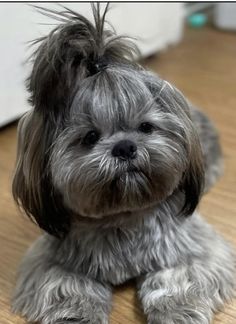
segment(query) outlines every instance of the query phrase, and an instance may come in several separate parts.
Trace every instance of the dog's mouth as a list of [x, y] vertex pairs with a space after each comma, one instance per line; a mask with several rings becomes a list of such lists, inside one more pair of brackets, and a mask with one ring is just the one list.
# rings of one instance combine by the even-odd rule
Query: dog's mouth
[[130, 175], [138, 173], [142, 173], [142, 170], [137, 167], [133, 165], [130, 165], [128, 166], [122, 170], [120, 170], [118, 171], [116, 177], [114, 178], [119, 178], [125, 175], [130, 174]]
[[98, 198], [97, 196], [97, 207], [94, 211], [90, 212], [90, 205], [87, 210], [80, 211], [80, 215], [96, 218], [110, 217], [122, 215], [128, 217], [131, 213], [135, 213], [154, 206], [157, 202], [152, 176], [147, 170], [143, 170], [142, 167], [131, 165], [124, 165], [118, 169], [112, 180], [105, 184], [103, 188], [105, 190], [100, 190]]
[[129, 165], [127, 169], [127, 172], [140, 172], [141, 170], [141, 169], [134, 165]]
[[126, 171], [125, 173], [132, 174], [137, 173], [141, 173], [142, 171], [136, 167], [134, 166], [129, 166]]
[[124, 189], [128, 195], [127, 188], [129, 188], [131, 194], [133, 194], [136, 190], [140, 191], [144, 191], [144, 187], [149, 187], [149, 190], [152, 185], [152, 181], [150, 175], [144, 170], [135, 166], [131, 165], [121, 170], [119, 170], [116, 174], [112, 182], [111, 183], [111, 187], [110, 187], [114, 192], [118, 192], [117, 191], [122, 193]]

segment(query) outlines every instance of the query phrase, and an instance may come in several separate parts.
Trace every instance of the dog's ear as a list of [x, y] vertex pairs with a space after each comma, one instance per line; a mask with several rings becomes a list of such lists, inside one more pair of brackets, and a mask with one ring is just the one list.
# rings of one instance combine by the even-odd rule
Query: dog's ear
[[191, 109], [190, 105], [181, 92], [177, 89], [168, 83], [169, 82], [164, 81], [164, 85], [161, 86], [165, 88], [162, 94], [162, 89], [160, 96], [164, 97], [164, 102], [168, 104], [168, 109], [177, 116], [180, 122], [183, 126], [183, 135], [184, 141], [182, 144], [185, 148], [187, 156], [187, 166], [185, 171], [181, 182], [179, 186], [180, 190], [184, 193], [185, 199], [183, 207], [180, 214], [187, 216], [191, 215], [194, 211], [198, 204], [204, 188], [204, 179], [205, 179], [203, 158], [202, 151], [198, 134], [195, 126], [191, 119], [190, 109]]
[[185, 201], [182, 209], [181, 214], [188, 216], [192, 214], [196, 208], [198, 204], [204, 189], [204, 181], [205, 177], [204, 168], [203, 156], [199, 137], [197, 131], [196, 127], [191, 119], [190, 109], [191, 109], [189, 102], [185, 98], [181, 92], [177, 89], [169, 84], [168, 84], [167, 88], [170, 87], [170, 96], [172, 96], [172, 103], [170, 106], [173, 112], [177, 115], [179, 119], [183, 124], [183, 129], [185, 141], [184, 145], [187, 153], [188, 164], [183, 176], [183, 178], [180, 184], [180, 188], [183, 192], [185, 196]]
[[187, 168], [184, 174], [180, 185], [180, 189], [184, 192], [185, 198], [184, 206], [181, 211], [186, 217], [192, 214], [196, 208], [198, 204], [204, 188], [204, 178], [205, 180], [204, 171], [203, 160], [199, 140], [195, 134], [194, 134], [192, 139], [190, 143], [191, 147], [189, 154], [189, 160]]
[[204, 188], [204, 178], [205, 180], [203, 157], [200, 143], [196, 128], [191, 119], [190, 110], [190, 105], [181, 92], [169, 83], [150, 73], [144, 72], [144, 76], [151, 92], [159, 107], [162, 106], [164, 111], [174, 115], [177, 117], [177, 121], [182, 127], [182, 139], [183, 141], [182, 146], [185, 148], [187, 160], [187, 165], [182, 180], [179, 185], [179, 188], [184, 194], [185, 199], [180, 214], [187, 216], [191, 215], [197, 206], [198, 204]]
[[33, 111], [26, 114], [21, 120], [18, 127], [18, 146], [16, 170], [14, 175], [12, 188], [13, 192], [13, 196], [18, 205], [25, 211], [27, 215], [39, 225], [43, 229], [47, 232], [57, 237], [63, 237], [69, 231], [70, 225], [70, 214], [63, 204], [62, 198], [58, 192], [53, 187], [48, 166], [50, 153], [50, 147], [54, 137], [54, 126], [50, 124], [49, 119], [44, 119], [36, 112]]

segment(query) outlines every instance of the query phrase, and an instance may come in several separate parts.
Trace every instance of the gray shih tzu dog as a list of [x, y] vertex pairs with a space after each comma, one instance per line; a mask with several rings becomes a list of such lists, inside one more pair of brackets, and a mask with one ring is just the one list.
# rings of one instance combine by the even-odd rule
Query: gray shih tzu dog
[[214, 313], [233, 297], [235, 285], [235, 256], [231, 248], [201, 217], [195, 210], [202, 193], [210, 188], [220, 174], [222, 161], [217, 134], [212, 124], [203, 113], [195, 109], [176, 88], [156, 75], [142, 68], [134, 59], [135, 45], [104, 27], [106, 10], [101, 15], [99, 7], [93, 6], [94, 24], [81, 15], [66, 8], [61, 12], [45, 9], [44, 14], [60, 19], [60, 23], [48, 36], [35, 41], [39, 46], [33, 55], [33, 66], [27, 84], [33, 109], [21, 119], [19, 126], [18, 158], [13, 184], [14, 199], [45, 232], [28, 251], [21, 264], [13, 301], [13, 311], [19, 313], [30, 321], [37, 321], [43, 324], [76, 323], [107, 324], [111, 307], [112, 287], [132, 278], [136, 278], [138, 294], [149, 324], [209, 324]]

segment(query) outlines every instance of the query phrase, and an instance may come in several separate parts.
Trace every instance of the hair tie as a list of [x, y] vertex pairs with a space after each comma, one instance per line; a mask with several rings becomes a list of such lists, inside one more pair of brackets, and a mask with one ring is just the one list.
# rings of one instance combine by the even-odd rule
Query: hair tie
[[107, 63], [103, 58], [98, 59], [96, 62], [90, 62], [88, 65], [88, 69], [90, 73], [90, 76], [94, 75], [100, 72], [106, 68], [108, 64]]

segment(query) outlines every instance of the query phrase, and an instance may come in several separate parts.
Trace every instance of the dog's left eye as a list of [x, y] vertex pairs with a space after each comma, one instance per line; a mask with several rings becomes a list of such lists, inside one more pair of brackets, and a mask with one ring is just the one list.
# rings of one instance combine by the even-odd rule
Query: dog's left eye
[[153, 132], [154, 128], [155, 127], [151, 124], [147, 122], [142, 122], [144, 123], [141, 123], [138, 129], [139, 131], [147, 134], [151, 134]]
[[83, 140], [83, 144], [87, 146], [95, 145], [98, 140], [99, 140], [100, 136], [99, 132], [94, 130], [93, 131], [89, 131], [86, 135]]

